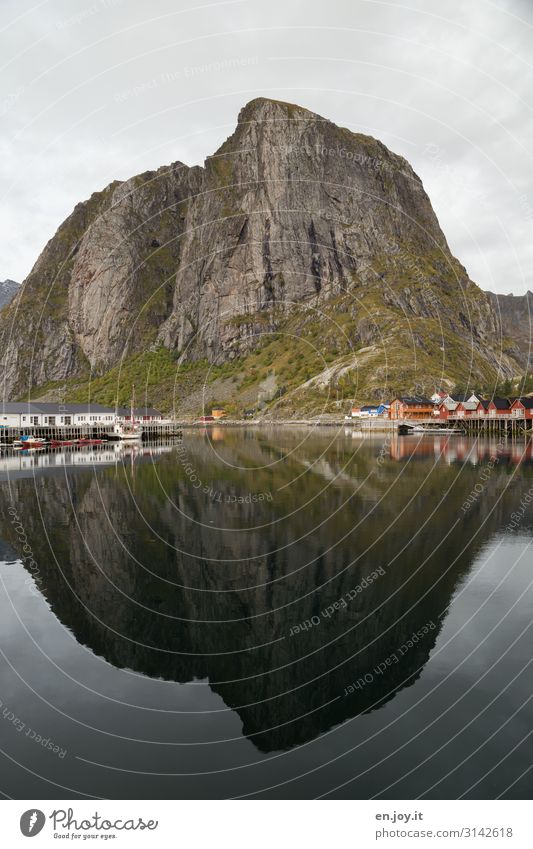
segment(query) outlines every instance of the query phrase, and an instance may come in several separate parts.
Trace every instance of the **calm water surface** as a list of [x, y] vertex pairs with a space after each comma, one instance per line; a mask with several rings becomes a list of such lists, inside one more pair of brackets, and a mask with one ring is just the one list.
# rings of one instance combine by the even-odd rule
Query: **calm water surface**
[[0, 457], [0, 791], [14, 798], [108, 797], [113, 798], [310, 798], [324, 795], [340, 798], [529, 798], [532, 790], [533, 652], [532, 464], [530, 444], [439, 437], [360, 439], [347, 430], [274, 428], [186, 431], [181, 445], [101, 448]]

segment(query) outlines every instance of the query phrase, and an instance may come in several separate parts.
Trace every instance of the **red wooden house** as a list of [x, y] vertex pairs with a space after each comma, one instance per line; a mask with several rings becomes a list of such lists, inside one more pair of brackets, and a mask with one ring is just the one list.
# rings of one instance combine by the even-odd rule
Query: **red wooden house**
[[390, 419], [427, 419], [432, 417], [433, 413], [434, 405], [432, 401], [424, 396], [399, 396], [392, 401], [390, 406], [389, 415]]
[[480, 418], [487, 416], [489, 412], [489, 406], [490, 402], [486, 399], [480, 398], [474, 415]]
[[507, 417], [510, 415], [511, 401], [505, 398], [499, 397], [493, 397], [488, 404], [488, 415], [492, 418], [500, 417], [504, 416]]
[[459, 418], [469, 418], [475, 415], [478, 405], [479, 401], [463, 401], [458, 404], [454, 414], [456, 416]]
[[510, 408], [510, 414], [512, 418], [517, 418], [530, 420], [533, 419], [533, 397], [524, 397], [515, 399]]

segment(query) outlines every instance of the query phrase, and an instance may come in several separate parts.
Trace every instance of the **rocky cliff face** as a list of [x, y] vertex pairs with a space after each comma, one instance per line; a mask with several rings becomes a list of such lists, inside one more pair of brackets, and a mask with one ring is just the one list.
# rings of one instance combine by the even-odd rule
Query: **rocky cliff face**
[[10, 279], [5, 280], [0, 282], [0, 308], [8, 304], [13, 298], [19, 290], [20, 286], [21, 285]]
[[486, 293], [494, 309], [502, 334], [512, 340], [515, 348], [515, 357], [525, 369], [533, 362], [533, 293], [529, 291], [525, 295], [521, 296], [499, 294], [490, 292]]
[[500, 351], [499, 329], [492, 306], [451, 253], [421, 182], [408, 163], [375, 139], [350, 132], [300, 107], [259, 98], [242, 109], [235, 132], [201, 168], [176, 163], [110, 186], [78, 205], [47, 245], [15, 300], [0, 316], [0, 349], [3, 353], [4, 395], [11, 398], [54, 381], [104, 374], [124, 358], [160, 345], [173, 352], [177, 361], [206, 359], [213, 363], [232, 361], [265, 344], [266, 336], [280, 331], [290, 338], [301, 338], [312, 318], [313, 332], [332, 352], [327, 369], [314, 363], [309, 376], [320, 385], [337, 382], [341, 374], [356, 370], [368, 386], [388, 384], [406, 388], [472, 376], [490, 381], [499, 367], [506, 376], [516, 370], [516, 363]]

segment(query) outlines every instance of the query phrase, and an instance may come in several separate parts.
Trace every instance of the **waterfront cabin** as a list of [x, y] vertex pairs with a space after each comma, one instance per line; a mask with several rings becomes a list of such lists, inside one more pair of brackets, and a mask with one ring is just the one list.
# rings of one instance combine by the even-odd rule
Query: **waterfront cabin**
[[466, 396], [458, 395], [454, 395], [448, 394], [442, 400], [438, 407], [439, 413], [440, 418], [447, 418], [447, 416], [443, 411], [441, 414], [441, 409], [444, 407], [448, 414], [456, 413], [455, 412], [459, 403], [467, 400]]
[[512, 402], [508, 399], [495, 396], [490, 401], [488, 405], [488, 415], [492, 418], [504, 416], [507, 417], [510, 415], [510, 410]]
[[114, 409], [95, 403], [61, 403], [35, 402], [34, 406], [40, 413], [40, 420], [32, 423], [45, 427], [82, 426], [103, 424], [110, 425], [114, 420]]
[[490, 403], [488, 399], [480, 398], [474, 414], [476, 416], [479, 418], [482, 418], [488, 415], [489, 411], [489, 405]]
[[[18, 428], [22, 426], [21, 422], [21, 418], [24, 414], [24, 425], [29, 424], [30, 406], [28, 403], [11, 403], [5, 402], [0, 405], [0, 426], [5, 427], [14, 427]], [[36, 414], [31, 410], [32, 415]]]
[[360, 407], [352, 407], [352, 418], [364, 418], [373, 417], [379, 415], [378, 411], [381, 405], [364, 405]]
[[[113, 418], [110, 410], [99, 405], [83, 405], [40, 402], [14, 402], [0, 404], [0, 424], [6, 427], [24, 428], [33, 427], [54, 427], [64, 425], [71, 425], [88, 422], [90, 414], [94, 415], [94, 420], [100, 422], [105, 420], [105, 414], [110, 415], [109, 422]], [[95, 406], [99, 408], [97, 413], [92, 411]]]
[[480, 400], [476, 398], [476, 400], [461, 401], [457, 406], [454, 415], [459, 418], [465, 418], [472, 417], [475, 413], [477, 409]]
[[428, 397], [418, 396], [399, 396], [390, 403], [389, 417], [394, 420], [405, 419], [413, 419], [417, 420], [430, 418], [433, 416], [434, 404]]
[[455, 404], [451, 412], [448, 404], [443, 401], [438, 405], [436, 407], [433, 412], [433, 415], [443, 421], [447, 421], [450, 415], [454, 415], [453, 414], [457, 405]]
[[[131, 418], [131, 411], [124, 408], [117, 412], [114, 408], [90, 402], [84, 403], [55, 403], [35, 401], [28, 402], [6, 402], [0, 404], [0, 426], [19, 428], [40, 427], [55, 428], [60, 427], [110, 425], [114, 423], [118, 413], [119, 419], [125, 420]], [[144, 422], [161, 421], [162, 415], [159, 411], [148, 408], [139, 408], [134, 411], [134, 415]]]
[[510, 416], [513, 418], [525, 419], [529, 420], [533, 419], [533, 396], [528, 396], [515, 399], [510, 408]]

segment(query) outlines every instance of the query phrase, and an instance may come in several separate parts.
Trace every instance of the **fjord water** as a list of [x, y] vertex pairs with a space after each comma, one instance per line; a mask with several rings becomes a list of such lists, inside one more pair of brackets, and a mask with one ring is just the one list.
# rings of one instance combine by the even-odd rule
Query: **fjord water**
[[434, 436], [362, 439], [350, 430], [283, 428], [186, 430], [178, 445], [98, 448], [5, 457], [1, 461], [0, 706], [1, 790], [13, 798], [269, 798], [371, 798], [529, 798], [531, 790], [533, 607], [530, 507], [533, 479], [530, 443]]

